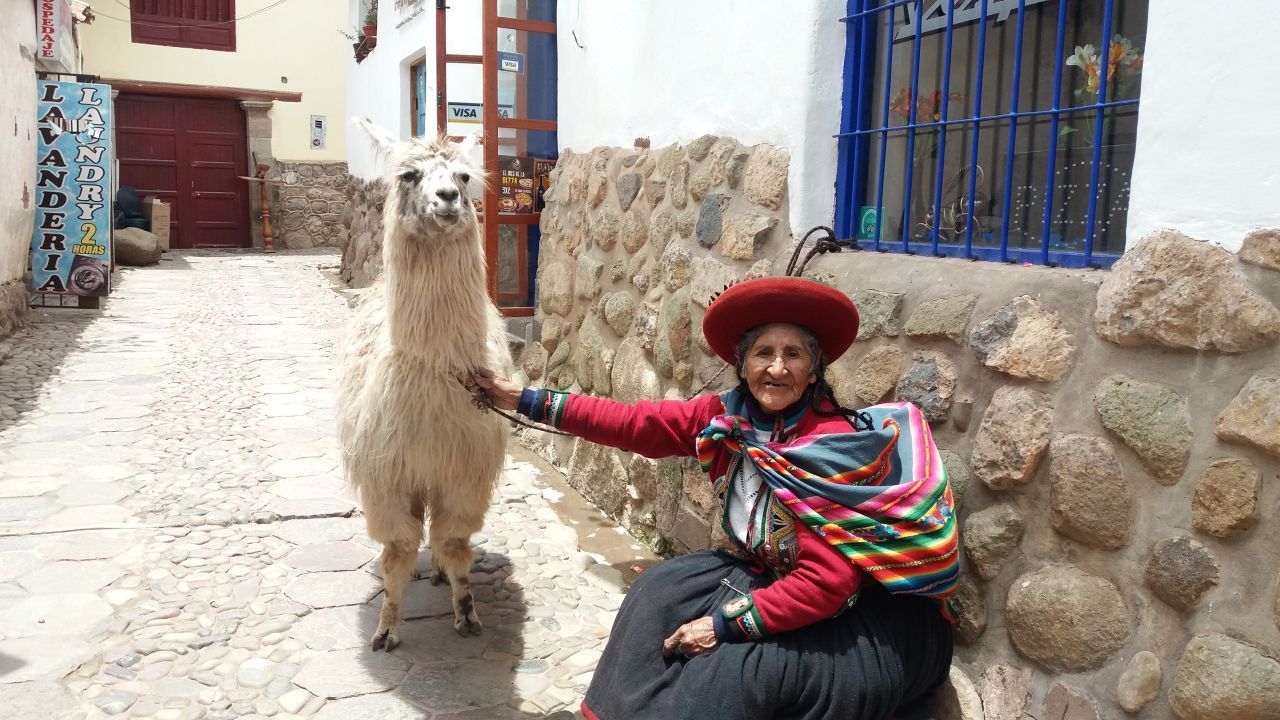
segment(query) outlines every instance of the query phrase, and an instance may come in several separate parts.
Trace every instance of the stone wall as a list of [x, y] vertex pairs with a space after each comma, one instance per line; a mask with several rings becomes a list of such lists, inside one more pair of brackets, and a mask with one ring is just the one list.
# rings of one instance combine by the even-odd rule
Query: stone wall
[[[1280, 517], [1280, 310], [1280, 231], [1251, 234], [1239, 256], [1169, 231], [1139, 242], [1111, 271], [1079, 271], [858, 252], [821, 256], [807, 271], [849, 292], [863, 312], [858, 342], [828, 373], [844, 403], [863, 405], [894, 398], [916, 402], [930, 418], [953, 483], [962, 527], [964, 578], [957, 594], [959, 651], [946, 716], [970, 718], [1280, 718]], [[795, 242], [785, 220], [787, 151], [711, 137], [655, 151], [608, 148], [561, 157], [543, 217], [538, 279], [539, 337], [520, 358], [520, 381], [628, 400], [688, 397], [709, 381], [713, 390], [737, 381], [711, 353], [699, 329], [708, 298], [733, 278], [782, 272]], [[519, 440], [562, 468], [574, 487], [658, 550], [679, 552], [718, 543], [709, 520], [715, 501], [693, 460], [652, 460], [579, 441], [522, 430]]]
[[345, 231], [340, 237], [339, 247], [342, 251], [341, 276], [352, 288], [367, 287], [381, 273], [382, 265], [381, 244], [383, 228], [383, 211], [387, 190], [383, 179], [365, 180], [351, 176], [343, 189], [347, 206], [341, 219]]
[[345, 162], [322, 163], [278, 161], [275, 170], [284, 184], [271, 186], [274, 192], [272, 223], [275, 244], [277, 248], [300, 249], [319, 247], [337, 247], [342, 245], [345, 228], [341, 221], [347, 202], [345, 190], [350, 180]]

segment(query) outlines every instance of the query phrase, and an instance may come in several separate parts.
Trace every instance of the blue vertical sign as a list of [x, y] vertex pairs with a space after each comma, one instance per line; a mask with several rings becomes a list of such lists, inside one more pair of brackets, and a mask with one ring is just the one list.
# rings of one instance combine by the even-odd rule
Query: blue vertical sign
[[32, 288], [38, 292], [106, 297], [110, 287], [112, 209], [111, 194], [111, 91], [109, 85], [38, 80], [36, 182], [36, 214], [31, 255]]

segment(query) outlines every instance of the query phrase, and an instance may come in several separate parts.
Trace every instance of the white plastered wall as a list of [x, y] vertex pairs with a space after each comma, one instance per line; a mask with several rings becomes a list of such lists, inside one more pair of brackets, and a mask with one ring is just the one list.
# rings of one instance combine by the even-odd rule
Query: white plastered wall
[[36, 76], [34, 66], [35, 42], [35, 21], [34, 6], [31, 0], [0, 0], [0, 58], [0, 169], [0, 247], [0, 283], [21, 279], [25, 273], [34, 220], [34, 167], [36, 148], [35, 120], [36, 110]]
[[732, 137], [745, 144], [767, 143], [789, 149], [792, 158], [789, 175], [790, 225], [799, 232], [818, 224], [830, 224], [834, 215], [834, 182], [836, 171], [836, 139], [840, 119], [845, 26], [840, 22], [846, 3], [836, 0], [784, 3], [773, 0], [722, 0], [714, 3], [683, 0], [615, 0], [605, 3], [582, 0], [558, 0], [559, 103], [559, 146], [580, 151], [603, 145], [631, 147], [637, 137], [648, 137], [653, 147], [687, 142], [707, 133]]
[[1151, 0], [1127, 238], [1129, 247], [1153, 231], [1169, 227], [1237, 251], [1246, 233], [1260, 227], [1280, 227], [1280, 95], [1276, 91], [1275, 72], [1280, 66], [1280, 44], [1274, 35], [1280, 24], [1280, 3], [1273, 0], [1237, 0], [1229, 5], [1192, 0]]

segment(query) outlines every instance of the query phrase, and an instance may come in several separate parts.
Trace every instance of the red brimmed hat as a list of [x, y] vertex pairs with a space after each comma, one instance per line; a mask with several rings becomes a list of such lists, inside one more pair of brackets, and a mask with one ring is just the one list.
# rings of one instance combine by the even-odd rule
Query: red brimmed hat
[[703, 332], [712, 350], [727, 363], [734, 365], [736, 345], [745, 332], [756, 326], [771, 323], [789, 323], [808, 328], [817, 338], [827, 363], [833, 361], [842, 355], [854, 341], [859, 327], [859, 316], [856, 306], [846, 294], [835, 288], [817, 281], [798, 277], [768, 277], [749, 280], [734, 284], [712, 299], [703, 320]]

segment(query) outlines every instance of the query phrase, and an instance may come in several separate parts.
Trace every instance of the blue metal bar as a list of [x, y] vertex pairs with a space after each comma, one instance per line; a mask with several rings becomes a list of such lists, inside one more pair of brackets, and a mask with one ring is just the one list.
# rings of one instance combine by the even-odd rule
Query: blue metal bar
[[920, 53], [922, 41], [923, 0], [916, 0], [917, 18], [915, 33], [913, 41], [913, 63], [910, 90], [909, 130], [907, 148], [904, 164], [906, 171], [903, 194], [903, 210], [902, 239], [904, 251], [910, 253], [909, 246], [912, 213], [911, 202], [911, 192], [913, 183], [914, 163], [915, 129], [918, 107]]
[[[856, 237], [856, 231], [851, 233], [849, 229], [856, 226], [851, 217], [856, 213], [859, 180], [858, 175], [858, 151], [865, 141], [863, 136], [839, 137], [837, 157], [835, 234], [837, 238]], [[842, 86], [843, 90], [840, 128], [842, 132], [861, 129], [860, 118], [863, 98], [861, 76], [861, 57], [848, 50], [859, 42], [859, 54], [865, 51], [858, 36], [864, 22], [860, 21], [846, 26], [846, 47]], [[847, 12], [854, 13], [863, 6], [866, 0], [847, 0]], [[850, 96], [856, 92], [856, 99]]]
[[[933, 218], [931, 230], [931, 251], [934, 256], [941, 256], [938, 250], [939, 234], [942, 214], [941, 203], [946, 153], [946, 129], [944, 125], [939, 131], [937, 150], [938, 159], [935, 180], [933, 211]], [[944, 63], [943, 80], [940, 99], [940, 121], [947, 122], [949, 113], [950, 85], [953, 38], [953, 13], [948, 11], [945, 34]]]
[[1119, 100], [1055, 109], [1032, 110], [977, 117], [970, 117], [945, 121], [937, 121], [912, 125], [901, 125], [888, 128], [876, 128], [837, 134], [832, 137], [838, 138], [851, 135], [865, 135], [906, 131], [912, 129], [920, 129], [998, 121], [1015, 117], [1022, 118], [1050, 116], [1057, 114], [1065, 115], [1092, 111], [1102, 108], [1113, 108], [1140, 104], [1138, 99]]
[[[882, 6], [874, 7], [854, 12], [840, 19], [841, 22], [847, 22], [860, 20], [866, 16], [871, 15], [919, 1], [917, 0], [895, 0]], [[890, 23], [892, 26], [891, 15], [890, 15]], [[892, 35], [890, 39], [892, 42]]]
[[[1090, 191], [1086, 223], [1085, 247], [1084, 252], [1086, 264], [1089, 264], [1093, 251], [1095, 227], [1099, 167], [1101, 162], [1102, 134], [1103, 130], [1105, 110], [1098, 108], [1096, 112], [1094, 128], [1094, 142], [1090, 180]], [[1105, 0], [1102, 32], [1103, 36], [1099, 72], [1098, 98], [1103, 101], [1106, 97], [1108, 72], [1110, 63], [1109, 59], [1111, 40], [1111, 35], [1113, 0]]]
[[971, 139], [971, 156], [968, 177], [968, 196], [964, 254], [965, 259], [974, 259], [972, 252], [973, 229], [975, 222], [974, 213], [977, 163], [978, 163], [981, 122], [981, 112], [987, 28], [989, 23], [987, 13], [989, 0], [981, 0], [981, 16], [979, 32], [978, 59], [976, 74], [976, 88]]
[[[1050, 251], [1050, 261], [1053, 265], [1067, 268], [1108, 267], [1122, 256], [1113, 254], [1095, 254], [1088, 266], [1085, 262], [1085, 257], [1082, 252], [1062, 251]], [[1006, 251], [1010, 262], [1038, 264], [1041, 254], [1040, 248], [1024, 249], [1014, 247]], [[1001, 250], [997, 247], [975, 247], [971, 259], [987, 261], [1000, 261]], [[963, 244], [958, 243], [940, 243], [941, 250], [954, 252], [958, 255], [963, 249]], [[914, 252], [927, 252], [930, 243], [922, 241], [910, 243]], [[870, 247], [869, 241], [858, 241], [858, 247]], [[895, 243], [891, 252], [902, 252]]]
[[1025, 9], [1025, 0], [1019, 0], [1014, 59], [1010, 112], [1008, 146], [1006, 156], [1006, 168], [1004, 188], [1004, 199], [1002, 213], [1001, 242], [1001, 261], [1008, 261], [1007, 253], [1009, 229], [1009, 220], [1011, 211], [1010, 192], [1013, 176], [1013, 163], [1015, 152], [1021, 72], [1024, 31]]
[[880, 250], [881, 227], [883, 218], [883, 202], [885, 165], [887, 153], [887, 134], [888, 130], [893, 58], [893, 24], [891, 16], [886, 18], [885, 71], [883, 87], [884, 95], [882, 114], [882, 121], [879, 166], [877, 186], [876, 223], [874, 240], [876, 250]]
[[[1060, 113], [1054, 113], [1050, 118], [1050, 129], [1048, 165], [1045, 184], [1045, 201], [1042, 224], [1041, 253], [1041, 264], [1049, 265], [1049, 246], [1056, 167]], [[1064, 43], [1067, 0], [1059, 0], [1059, 6], [1055, 61], [1055, 75], [1052, 102], [1052, 110], [1060, 110], [1063, 67]]]
[[[857, 55], [846, 50], [845, 77], [845, 93], [854, 92], [856, 97], [845, 96], [842, 111], [842, 129], [853, 130], [864, 129], [869, 123], [874, 66], [868, 62], [875, 44], [874, 19], [862, 19], [847, 26], [846, 47], [855, 47], [851, 43], [856, 43]], [[867, 157], [869, 153], [870, 137], [866, 135], [854, 135], [847, 138], [841, 138], [837, 172], [837, 215], [835, 229], [837, 238], [853, 238], [860, 232], [860, 207], [866, 194], [867, 174]], [[876, 0], [848, 0], [848, 10], [853, 12]]]

